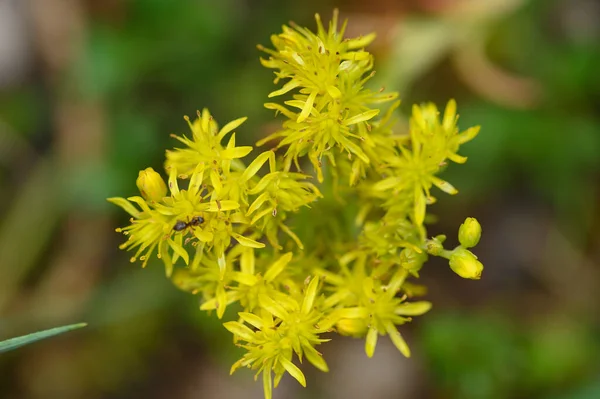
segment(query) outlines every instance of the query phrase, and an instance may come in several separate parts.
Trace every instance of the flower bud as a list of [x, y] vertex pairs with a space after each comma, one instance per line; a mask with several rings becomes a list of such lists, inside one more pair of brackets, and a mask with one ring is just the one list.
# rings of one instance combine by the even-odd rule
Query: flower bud
[[449, 263], [451, 268], [455, 273], [464, 278], [477, 280], [480, 279], [483, 268], [482, 263], [478, 261], [476, 256], [470, 251], [462, 247], [457, 247], [453, 252], [450, 258]]
[[158, 202], [162, 200], [162, 198], [166, 196], [167, 192], [166, 183], [160, 175], [151, 168], [147, 168], [139, 172], [139, 175], [136, 181], [137, 186], [143, 198], [150, 201], [154, 201]]
[[426, 249], [427, 253], [428, 253], [435, 256], [439, 256], [444, 250], [443, 242], [444, 242], [446, 237], [443, 235], [441, 235], [426, 241]]
[[418, 276], [418, 273], [426, 259], [427, 259], [427, 255], [424, 253], [417, 253], [414, 249], [407, 247], [402, 250], [399, 261], [400, 265], [406, 270], [413, 275]]
[[464, 247], [469, 248], [476, 246], [480, 239], [482, 230], [479, 222], [474, 218], [470, 217], [466, 218], [465, 222], [460, 226], [458, 235], [460, 244]]

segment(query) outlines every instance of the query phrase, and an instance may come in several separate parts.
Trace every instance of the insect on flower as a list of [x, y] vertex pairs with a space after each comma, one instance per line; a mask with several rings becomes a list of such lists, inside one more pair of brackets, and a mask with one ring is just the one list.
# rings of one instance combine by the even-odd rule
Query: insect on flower
[[183, 231], [187, 228], [190, 228], [199, 226], [204, 222], [204, 218], [201, 216], [194, 216], [189, 222], [185, 222], [180, 220], [176, 222], [173, 228], [174, 231], [179, 232]]

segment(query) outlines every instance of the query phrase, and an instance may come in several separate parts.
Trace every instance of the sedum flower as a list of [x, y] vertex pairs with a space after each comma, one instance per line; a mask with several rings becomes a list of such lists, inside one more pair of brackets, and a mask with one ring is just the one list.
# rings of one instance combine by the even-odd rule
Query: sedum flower
[[[260, 247], [265, 245], [244, 238], [230, 230], [226, 224], [229, 212], [240, 207], [235, 201], [204, 201], [200, 189], [201, 173], [195, 172], [190, 179], [188, 190], [179, 190], [175, 169], [172, 169], [168, 184], [171, 195], [159, 201], [153, 201], [149, 202], [139, 196], [127, 198], [108, 198], [109, 201], [121, 207], [132, 216], [131, 225], [117, 230], [128, 236], [128, 240], [121, 245], [121, 249], [138, 249], [131, 261], [135, 261], [139, 257], [144, 267], [154, 251], [158, 246], [158, 257], [162, 259], [165, 264], [167, 275], [171, 275], [174, 263], [180, 258], [189, 265], [189, 255], [184, 245], [183, 237], [191, 230], [192, 236], [202, 243], [211, 243], [220, 259], [224, 259], [225, 242], [231, 237], [239, 238], [241, 244], [254, 245]], [[203, 222], [198, 225], [191, 227], [187, 222], [199, 216]], [[133, 205], [139, 205], [139, 209]]]
[[479, 131], [479, 127], [474, 127], [459, 133], [457, 126], [456, 105], [455, 101], [451, 100], [446, 107], [443, 120], [439, 120], [439, 113], [435, 105], [430, 103], [421, 106], [413, 105], [413, 112], [410, 122], [410, 148], [402, 144], [398, 146], [400, 153], [398, 157], [389, 159], [386, 173], [387, 177], [374, 184], [372, 190], [388, 197], [386, 204], [387, 208], [404, 207], [404, 198], [410, 198], [413, 204], [412, 217], [416, 225], [420, 226], [424, 223], [426, 205], [433, 203], [435, 200], [430, 193], [431, 186], [435, 186], [447, 193], [452, 195], [458, 192], [452, 185], [436, 176], [446, 164], [447, 159], [463, 164], [467, 159], [457, 154], [460, 145], [474, 138]]
[[396, 348], [406, 357], [410, 357], [410, 350], [396, 326], [403, 324], [411, 320], [409, 316], [421, 315], [427, 312], [432, 305], [428, 302], [403, 303], [404, 298], [395, 296], [407, 275], [406, 271], [400, 269], [387, 285], [382, 285], [371, 277], [366, 277], [362, 282], [362, 290], [358, 306], [343, 308], [337, 314], [340, 318], [336, 326], [348, 335], [363, 335], [366, 331], [365, 349], [367, 356], [372, 357], [374, 353], [377, 341], [379, 335], [389, 335]]
[[265, 398], [271, 399], [273, 384], [276, 388], [286, 371], [303, 386], [307, 386], [304, 374], [293, 362], [294, 353], [301, 362], [304, 357], [317, 368], [323, 371], [328, 371], [328, 366], [315, 346], [327, 341], [318, 337], [327, 329], [318, 324], [323, 318], [323, 313], [315, 307], [319, 282], [319, 278], [312, 278], [301, 299], [289, 297], [287, 301], [278, 302], [267, 296], [262, 296], [258, 299], [261, 311], [257, 313], [239, 312], [240, 320], [224, 323], [225, 328], [230, 331], [238, 342], [246, 342], [238, 345], [247, 350], [243, 357], [232, 366], [231, 373], [240, 367], [248, 367], [257, 371], [257, 376], [262, 372]]
[[283, 129], [260, 141], [258, 145], [279, 138], [278, 148], [286, 147], [284, 170], [288, 171], [293, 161], [299, 169], [298, 158], [306, 154], [316, 170], [319, 181], [323, 181], [322, 159], [324, 155], [333, 160], [332, 148], [338, 147], [351, 158], [355, 157], [366, 165], [371, 161], [359, 143], [368, 139], [369, 122], [381, 111], [372, 105], [396, 99], [398, 93], [384, 94], [366, 89], [365, 84], [372, 76], [373, 56], [363, 48], [374, 40], [374, 34], [352, 39], [344, 39], [345, 21], [338, 30], [338, 15], [336, 11], [327, 31], [316, 14], [317, 34], [296, 25], [284, 26], [281, 34], [271, 36], [273, 50], [259, 46], [270, 58], [260, 60], [264, 66], [277, 70], [275, 82], [286, 81], [281, 88], [269, 94], [270, 98], [294, 92], [292, 100], [285, 101], [283, 105], [276, 103], [266, 103], [266, 107], [284, 115], [288, 119], [283, 125]]
[[249, 207], [246, 216], [252, 216], [251, 224], [255, 224], [264, 217], [268, 215], [276, 216], [279, 212], [296, 212], [301, 206], [306, 206], [315, 201], [322, 196], [317, 187], [313, 184], [307, 181], [311, 176], [299, 173], [285, 172], [276, 171], [274, 156], [273, 152], [269, 151], [258, 156], [244, 173], [242, 178], [247, 179], [269, 159], [270, 167], [270, 172], [261, 178], [252, 188], [247, 191], [249, 195], [255, 196], [254, 200]]
[[[340, 259], [341, 273], [334, 273], [323, 270], [317, 270], [318, 274], [323, 276], [330, 286], [325, 288], [333, 292], [324, 301], [324, 307], [336, 308], [332, 313], [331, 319], [335, 321], [335, 327], [340, 334], [361, 337], [366, 336], [365, 349], [368, 356], [373, 357], [378, 335], [388, 334], [394, 344], [403, 355], [410, 357], [410, 351], [396, 326], [403, 324], [411, 320], [409, 316], [421, 315], [428, 311], [432, 305], [428, 302], [422, 302], [404, 303], [405, 298], [397, 296], [408, 275], [407, 270], [398, 267], [389, 279], [385, 277], [394, 266], [391, 262], [382, 264], [368, 272], [367, 268], [368, 256], [358, 251], [349, 253]], [[349, 267], [352, 262], [353, 267]]]
[[190, 175], [200, 164], [205, 168], [210, 168], [216, 165], [229, 172], [230, 167], [236, 170], [243, 170], [243, 165], [237, 160], [246, 156], [253, 150], [251, 146], [235, 147], [235, 133], [233, 133], [228, 145], [224, 147], [221, 143], [226, 136], [242, 124], [248, 118], [244, 117], [230, 122], [220, 129], [208, 110], [204, 109], [192, 123], [187, 115], [185, 118], [192, 132], [192, 137], [171, 135], [186, 146], [183, 148], [178, 148], [166, 152], [166, 162], [164, 167], [168, 170], [173, 168], [185, 176]]
[[[275, 71], [275, 83], [282, 85], [268, 97], [286, 99], [264, 105], [286, 117], [280, 129], [257, 143], [276, 142], [276, 147], [246, 161], [253, 147], [237, 145], [235, 131], [247, 118], [238, 118], [220, 128], [206, 108], [193, 121], [185, 116], [192, 134], [174, 136], [180, 147], [166, 152], [165, 169], [169, 177], [167, 183], [151, 167], [141, 171], [136, 182], [141, 196], [108, 198], [131, 215], [130, 224], [117, 230], [128, 238], [121, 248], [136, 251], [131, 260], [141, 260], [144, 267], [154, 253], [163, 261], [167, 275], [179, 289], [199, 296], [201, 310], [215, 313], [219, 319], [227, 319], [230, 304], [239, 308], [237, 320], [225, 320], [224, 327], [234, 335], [234, 343], [246, 351], [230, 371], [247, 366], [262, 375], [265, 397], [269, 398], [286, 371], [305, 387], [307, 379], [297, 365], [306, 359], [321, 371], [328, 371], [328, 366], [316, 347], [328, 340], [321, 335], [331, 332], [364, 339], [367, 356], [372, 357], [380, 335], [388, 335], [401, 354], [410, 356], [409, 348], [398, 327], [431, 309], [431, 302], [411, 300], [428, 292], [426, 287], [416, 283], [429, 256], [448, 258], [451, 269], [463, 278], [480, 279], [483, 266], [469, 249], [478, 243], [482, 228], [474, 218], [467, 218], [458, 231], [460, 245], [452, 250], [444, 248], [445, 235], [428, 238], [427, 226], [438, 219], [426, 209], [436, 201], [431, 192], [433, 186], [453, 195], [458, 190], [438, 176], [450, 161], [461, 164], [467, 159], [459, 154], [460, 146], [476, 136], [480, 128], [457, 129], [456, 103], [450, 99], [442, 116], [434, 104], [414, 105], [406, 133], [398, 130], [396, 93], [373, 91], [366, 87], [373, 74], [373, 56], [364, 49], [374, 38], [374, 34], [352, 39], [344, 38], [346, 22], [338, 26], [337, 10], [327, 30], [318, 16], [316, 33], [291, 23], [271, 39], [273, 49], [259, 48], [269, 56], [261, 64]], [[313, 174], [321, 184], [314, 185]]]
[[210, 253], [195, 258], [197, 264], [189, 268], [179, 268], [173, 273], [172, 280], [175, 285], [182, 290], [202, 297], [200, 309], [210, 311], [215, 309], [218, 319], [222, 318], [228, 306], [240, 300], [240, 297], [237, 292], [231, 289], [231, 285], [235, 283], [232, 278], [234, 272], [232, 266], [245, 252], [253, 249], [240, 245], [235, 245], [226, 255], [225, 269], [223, 271], [217, 257]]

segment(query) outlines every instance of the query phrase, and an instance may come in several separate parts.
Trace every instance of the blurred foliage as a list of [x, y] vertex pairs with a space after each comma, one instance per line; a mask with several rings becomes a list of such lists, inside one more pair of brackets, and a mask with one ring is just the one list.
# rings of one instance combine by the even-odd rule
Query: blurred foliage
[[[49, 67], [37, 19], [21, 16], [31, 38], [32, 63], [26, 81], [0, 88], [0, 265], [0, 330], [5, 337], [81, 319], [91, 323], [86, 329], [15, 351], [0, 358], [0, 396], [17, 398], [144, 397], [192, 397], [193, 386], [211, 397], [248, 397], [252, 388], [234, 394], [213, 370], [225, 368], [239, 354], [222, 352], [230, 347], [230, 337], [213, 318], [204, 316], [184, 293], [174, 292], [156, 263], [137, 271], [115, 248], [119, 238], [110, 231], [121, 223], [103, 198], [132, 190], [133, 171], [149, 166], [160, 167], [163, 149], [173, 144], [168, 134], [187, 130], [182, 117], [208, 105], [218, 121], [249, 115], [244, 131], [264, 136], [272, 130], [263, 122], [272, 114], [262, 108], [273, 77], [259, 67], [256, 43], [267, 43], [269, 34], [291, 18], [303, 26], [316, 10], [327, 16], [334, 2], [116, 0], [99, 2], [82, 0], [80, 50], [57, 70]], [[600, 282], [598, 267], [600, 140], [600, 9], [592, 0], [432, 1], [335, 1], [343, 13], [353, 12], [352, 23], [379, 31], [377, 79], [396, 82], [385, 89], [401, 91], [404, 111], [413, 103], [433, 98], [440, 105], [455, 96], [461, 106], [461, 126], [483, 125], [478, 139], [464, 147], [469, 166], [444, 172], [461, 192], [460, 199], [445, 201], [443, 213], [457, 215], [446, 223], [453, 226], [464, 217], [463, 208], [476, 209], [484, 230], [481, 257], [489, 273], [481, 282], [485, 289], [444, 287], [459, 284], [446, 273], [432, 273], [434, 302], [442, 304], [416, 328], [425, 365], [413, 381], [420, 397], [585, 399], [600, 397], [600, 321], [596, 310]], [[74, 147], [75, 160], [70, 164], [64, 148], [89, 136], [97, 125], [103, 137], [95, 158]], [[66, 124], [57, 123], [66, 101], [92, 106], [102, 118], [70, 118]], [[54, 28], [73, 23], [65, 11], [53, 6], [42, 15], [61, 21]], [[63, 52], [72, 43], [65, 36], [52, 41], [50, 54]], [[559, 232], [570, 246], [545, 245], [550, 230]], [[511, 229], [510, 220], [529, 220], [538, 230]], [[583, 290], [596, 304], [580, 304], [571, 298]], [[479, 11], [464, 9], [467, 3], [477, 4]], [[513, 236], [526, 250], [511, 246]], [[255, 137], [237, 137], [243, 145]], [[547, 319], [528, 318], [542, 312]], [[58, 3], [47, 0], [31, 7]], [[344, 211], [331, 203], [331, 212]]]
[[499, 398], [538, 397], [560, 392], [557, 397], [571, 397], [583, 386], [593, 388], [597, 371], [593, 358], [589, 356], [589, 351], [598, 352], [600, 342], [584, 325], [569, 319], [552, 320], [535, 324], [517, 323], [501, 315], [488, 313], [470, 315], [463, 313], [450, 312], [428, 322], [421, 333], [428, 365], [436, 382], [437, 396], [461, 398]]

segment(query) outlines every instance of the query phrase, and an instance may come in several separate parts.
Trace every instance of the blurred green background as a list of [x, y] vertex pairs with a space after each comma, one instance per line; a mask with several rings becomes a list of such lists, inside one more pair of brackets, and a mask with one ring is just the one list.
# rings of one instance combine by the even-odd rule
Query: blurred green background
[[430, 232], [454, 234], [465, 216], [477, 216], [485, 231], [477, 252], [486, 267], [482, 281], [463, 281], [441, 263], [432, 262], [422, 275], [435, 308], [404, 329], [414, 357], [405, 360], [384, 338], [373, 359], [367, 360], [361, 340], [336, 339], [322, 348], [332, 370], [326, 375], [304, 366], [310, 387], [303, 389], [287, 376], [275, 392], [276, 398], [532, 398], [575, 399], [600, 398], [600, 4], [595, 0], [348, 0], [344, 1], [212, 0], [0, 0], [0, 339], [85, 320], [89, 327], [0, 355], [0, 398], [262, 398], [262, 388], [246, 370], [229, 377], [229, 367], [239, 354], [217, 319], [199, 311], [197, 299], [179, 291], [165, 278], [161, 264], [152, 264], [143, 271], [116, 248], [122, 239], [113, 229], [127, 221], [125, 213], [105, 202], [107, 196], [134, 194], [137, 170], [149, 166], [160, 169], [165, 149], [174, 145], [168, 134], [187, 132], [182, 116], [207, 106], [221, 124], [244, 115], [251, 118], [238, 132], [240, 141], [249, 144], [273, 130], [277, 123], [262, 105], [272, 88], [272, 72], [259, 66], [256, 43], [265, 44], [289, 20], [314, 29], [313, 13], [320, 11], [326, 20], [335, 6], [350, 20], [350, 36], [377, 31], [375, 84], [400, 91], [405, 113], [412, 103], [431, 100], [441, 106], [451, 97], [457, 98], [462, 126], [482, 124], [480, 136], [463, 148], [469, 163], [450, 167], [444, 176], [462, 192], [457, 197], [442, 196], [432, 210], [442, 219]]

